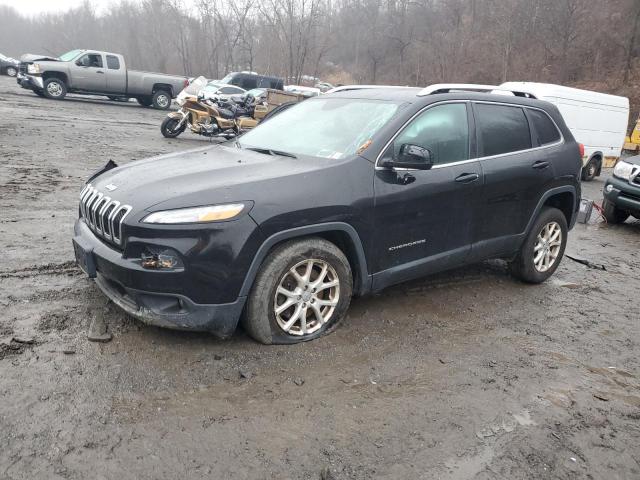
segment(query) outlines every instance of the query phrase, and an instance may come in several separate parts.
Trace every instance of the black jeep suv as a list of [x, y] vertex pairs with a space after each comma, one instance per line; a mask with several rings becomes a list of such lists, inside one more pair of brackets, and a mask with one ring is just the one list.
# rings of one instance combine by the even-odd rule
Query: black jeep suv
[[263, 343], [292, 343], [313, 339], [333, 329], [345, 315], [352, 296], [378, 291], [392, 284], [485, 259], [505, 258], [515, 276], [527, 282], [540, 283], [553, 274], [562, 258], [569, 230], [574, 224], [579, 204], [581, 160], [578, 146], [554, 105], [516, 94], [482, 93], [444, 89], [379, 88], [344, 91], [304, 101], [238, 138], [219, 145], [149, 159], [102, 171], [90, 179], [80, 194], [80, 216], [75, 225], [74, 245], [77, 261], [109, 298], [124, 310], [147, 323], [174, 328], [209, 331], [223, 338], [232, 334], [240, 320], [250, 336]]

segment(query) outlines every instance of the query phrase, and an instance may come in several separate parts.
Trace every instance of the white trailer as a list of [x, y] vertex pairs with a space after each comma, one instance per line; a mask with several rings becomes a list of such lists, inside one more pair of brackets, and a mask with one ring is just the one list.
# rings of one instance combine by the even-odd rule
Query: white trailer
[[620, 156], [627, 132], [629, 116], [629, 98], [556, 85], [527, 82], [509, 82], [502, 84], [499, 88], [527, 93], [556, 105], [576, 140], [584, 145], [582, 180], [591, 181], [595, 176], [600, 175], [602, 167], [613, 167]]

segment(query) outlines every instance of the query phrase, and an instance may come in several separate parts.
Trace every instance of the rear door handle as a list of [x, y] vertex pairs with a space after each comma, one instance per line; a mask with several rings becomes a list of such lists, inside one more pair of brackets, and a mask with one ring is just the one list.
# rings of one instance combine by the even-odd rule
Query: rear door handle
[[459, 183], [470, 183], [475, 181], [479, 179], [479, 174], [475, 173], [464, 173], [455, 178], [455, 181]]
[[532, 168], [541, 170], [549, 167], [549, 162], [545, 161], [536, 161], [532, 166]]

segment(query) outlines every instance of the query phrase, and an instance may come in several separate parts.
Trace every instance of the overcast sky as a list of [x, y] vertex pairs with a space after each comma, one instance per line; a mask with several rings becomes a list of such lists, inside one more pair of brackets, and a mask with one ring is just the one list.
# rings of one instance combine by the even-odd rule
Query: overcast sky
[[[0, 0], [0, 5], [7, 5], [11, 6], [20, 13], [28, 15], [33, 15], [42, 12], [57, 12], [64, 11], [81, 4], [83, 0]], [[115, 0], [92, 0], [91, 2], [99, 12], [100, 6], [107, 5], [113, 2]]]

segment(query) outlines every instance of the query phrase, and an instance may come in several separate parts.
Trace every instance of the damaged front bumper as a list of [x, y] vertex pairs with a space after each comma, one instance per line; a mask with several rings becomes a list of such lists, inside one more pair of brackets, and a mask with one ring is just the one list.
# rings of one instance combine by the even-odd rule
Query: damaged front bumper
[[16, 81], [22, 88], [34, 90], [43, 90], [44, 86], [42, 77], [38, 76], [30, 75], [22, 73], [18, 73], [17, 78], [16, 76]]

